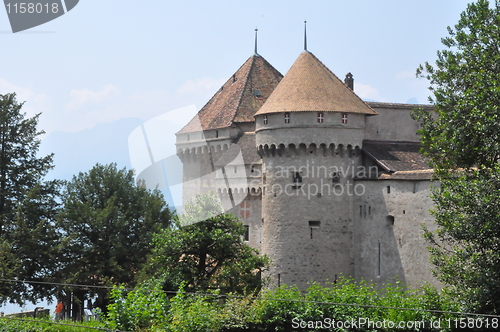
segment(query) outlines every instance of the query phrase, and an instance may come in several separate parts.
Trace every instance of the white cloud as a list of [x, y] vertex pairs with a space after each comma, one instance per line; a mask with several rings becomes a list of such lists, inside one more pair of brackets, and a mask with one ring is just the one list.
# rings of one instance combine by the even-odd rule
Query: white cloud
[[24, 113], [25, 111], [30, 116], [43, 111], [50, 102], [50, 99], [47, 95], [34, 92], [30, 89], [21, 87], [14, 84], [4, 79], [0, 79], [0, 94], [16, 93], [16, 97], [19, 102], [26, 102], [23, 108]]
[[[157, 89], [126, 92], [121, 89], [119, 85], [110, 83], [97, 90], [87, 89], [76, 89], [61, 91], [57, 95], [51, 96], [12, 84], [4, 79], [0, 79], [0, 93], [17, 92], [19, 101], [27, 101], [23, 109], [30, 116], [42, 112], [40, 119], [39, 128], [49, 133], [55, 130], [70, 132], [76, 132], [93, 127], [100, 123], [108, 123], [119, 119], [132, 117], [141, 119], [145, 121], [170, 111], [189, 105], [204, 105], [224, 82], [224, 80], [205, 77], [187, 81], [175, 90]], [[184, 119], [186, 123], [190, 119]]]
[[201, 91], [209, 91], [217, 89], [224, 84], [225, 80], [223, 79], [216, 79], [209, 77], [203, 78], [198, 78], [194, 80], [190, 80], [183, 84], [176, 92], [183, 94], [195, 94]]
[[398, 81], [398, 85], [406, 90], [409, 97], [402, 101], [404, 102], [411, 102], [428, 103], [428, 99], [429, 93], [428, 88], [429, 84], [428, 80], [416, 76], [414, 70], [408, 70], [406, 71], [402, 71], [395, 75], [395, 79]]
[[157, 89], [124, 93], [117, 85], [109, 84], [98, 91], [93, 91], [88, 89], [76, 90], [71, 90], [69, 94], [70, 99], [63, 111], [59, 111], [56, 118], [55, 113], [52, 118], [57, 125], [57, 130], [75, 132], [90, 128], [100, 123], [105, 123], [115, 121], [121, 118], [135, 117], [145, 121], [175, 109], [190, 105], [204, 105], [224, 82], [225, 80], [206, 77], [193, 79], [186, 82], [174, 91], [162, 89]]
[[84, 104], [91, 103], [100, 103], [109, 100], [114, 97], [119, 96], [121, 92], [118, 88], [111, 84], [108, 84], [100, 91], [95, 92], [87, 89], [79, 90], [71, 90], [70, 93], [71, 99], [66, 107], [73, 110], [81, 108]]
[[17, 99], [22, 101], [27, 100], [31, 98], [35, 95], [35, 93], [29, 89], [20, 87], [15, 85], [12, 83], [4, 79], [0, 79], [0, 94], [4, 94], [11, 93], [15, 92], [17, 95]]
[[46, 123], [45, 118], [47, 113], [50, 111], [52, 103], [51, 99], [48, 95], [41, 93], [36, 92], [31, 89], [18, 86], [4, 79], [0, 78], [0, 94], [16, 93], [16, 99], [20, 102], [25, 102], [25, 103], [21, 111], [26, 113], [28, 117], [31, 117], [38, 113], [42, 113], [39, 123], [39, 129], [44, 129], [46, 128], [42, 125]]
[[404, 71], [397, 73], [395, 77], [398, 79], [406, 80], [410, 79], [414, 79], [416, 78], [416, 74], [415, 71]]
[[354, 90], [359, 97], [363, 99], [368, 99], [376, 101], [385, 101], [380, 95], [378, 89], [375, 88], [369, 85], [365, 85], [360, 83], [355, 82], [354, 85]]

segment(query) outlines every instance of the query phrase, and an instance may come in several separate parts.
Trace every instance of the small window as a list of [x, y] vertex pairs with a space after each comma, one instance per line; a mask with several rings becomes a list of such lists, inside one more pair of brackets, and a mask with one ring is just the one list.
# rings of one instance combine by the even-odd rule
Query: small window
[[258, 98], [262, 98], [262, 96], [260, 90], [254, 90], [253, 92], [254, 96]]
[[347, 118], [348, 114], [344, 113], [342, 115], [342, 124], [347, 124]]
[[238, 170], [237, 166], [235, 166], [234, 169], [234, 173], [236, 174]]
[[297, 185], [303, 184], [302, 183], [302, 178], [299, 172], [295, 172], [295, 173], [293, 177], [293, 183]]
[[309, 221], [309, 227], [314, 228], [319, 228], [321, 223], [320, 221]]
[[317, 115], [317, 119], [318, 123], [323, 123], [324, 119], [324, 115], [323, 112], [319, 112]]
[[332, 183], [335, 185], [340, 183], [340, 175], [339, 177], [338, 173], [334, 172], [333, 174], [332, 172]]
[[250, 228], [249, 225], [244, 225], [244, 241], [249, 241], [249, 232]]
[[247, 219], [250, 217], [251, 213], [251, 206], [250, 202], [246, 201], [244, 201], [240, 203], [240, 215], [242, 219]]
[[251, 170], [252, 173], [256, 172], [255, 171], [255, 167], [256, 166], [252, 165]]
[[217, 129], [215, 132], [215, 137], [218, 138], [219, 136], [219, 132]]
[[285, 124], [286, 123], [290, 123], [290, 113], [288, 112], [287, 111], [284, 115]]
[[387, 194], [390, 194], [391, 192], [391, 187], [389, 186], [387, 186]]
[[381, 243], [379, 239], [378, 241], [378, 248], [377, 271], [377, 277], [380, 277], [381, 273]]
[[265, 115], [263, 117], [263, 124], [266, 125], [268, 124], [268, 117], [269, 116]]
[[319, 229], [320, 227], [320, 221], [309, 221], [310, 233], [310, 239], [313, 239], [314, 229]]
[[395, 217], [390, 215], [386, 217], [386, 219], [389, 225], [394, 225], [395, 221]]

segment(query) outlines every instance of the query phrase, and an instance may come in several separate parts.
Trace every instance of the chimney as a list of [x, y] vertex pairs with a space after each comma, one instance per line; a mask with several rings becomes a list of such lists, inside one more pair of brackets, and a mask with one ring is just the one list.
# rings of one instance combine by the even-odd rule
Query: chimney
[[354, 90], [354, 82], [353, 75], [349, 72], [346, 76], [344, 82], [353, 92]]

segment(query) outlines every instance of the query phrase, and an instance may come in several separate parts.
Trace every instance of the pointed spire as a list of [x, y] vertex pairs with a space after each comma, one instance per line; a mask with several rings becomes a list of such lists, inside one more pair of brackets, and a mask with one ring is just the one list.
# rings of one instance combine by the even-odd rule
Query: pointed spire
[[307, 21], [304, 21], [304, 51], [308, 51], [307, 48], [307, 28], [306, 30], [307, 25]]
[[254, 54], [255, 56], [259, 56], [258, 52], [257, 51], [257, 44], [258, 30], [259, 29], [255, 28], [255, 41]]

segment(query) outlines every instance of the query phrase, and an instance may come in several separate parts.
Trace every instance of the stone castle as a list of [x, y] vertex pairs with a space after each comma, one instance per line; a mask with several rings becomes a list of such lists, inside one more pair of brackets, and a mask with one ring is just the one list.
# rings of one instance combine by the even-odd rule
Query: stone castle
[[217, 193], [228, 211], [241, 218], [246, 228], [245, 241], [271, 258], [273, 264], [266, 273], [272, 287], [286, 284], [305, 289], [310, 281], [334, 282], [343, 276], [367, 280], [380, 285], [398, 280], [416, 288], [425, 282], [439, 285], [432, 275], [426, 243], [422, 236], [422, 224], [433, 230], [433, 219], [429, 212], [432, 207], [430, 192], [432, 172], [425, 157], [419, 154], [420, 144], [416, 132], [419, 126], [410, 115], [415, 107], [433, 109], [430, 105], [365, 102], [356, 95], [351, 73], [342, 81], [306, 48], [284, 76], [256, 52], [240, 67], [187, 125], [177, 133], [177, 153], [183, 164], [183, 202], [197, 195], [212, 191]]

